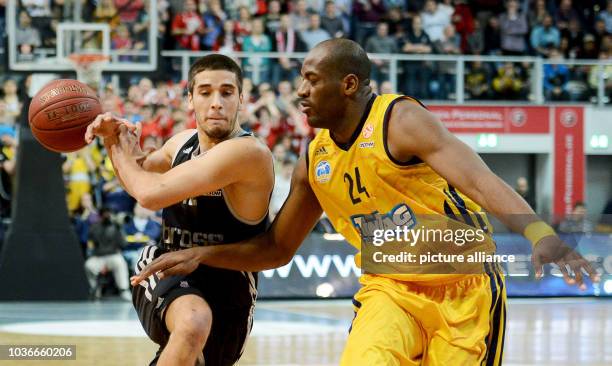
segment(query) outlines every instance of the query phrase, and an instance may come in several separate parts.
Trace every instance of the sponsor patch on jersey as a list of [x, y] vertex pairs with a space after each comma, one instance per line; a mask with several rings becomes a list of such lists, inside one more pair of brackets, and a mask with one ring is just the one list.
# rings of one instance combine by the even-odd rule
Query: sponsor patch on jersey
[[186, 148], [182, 151], [184, 154], [188, 154], [192, 151], [193, 147], [189, 147], [187, 148]]
[[329, 181], [331, 176], [331, 167], [328, 161], [324, 160], [319, 162], [316, 166], [315, 171], [315, 177], [318, 183], [325, 183]]
[[203, 195], [204, 196], [216, 197], [220, 197], [222, 196], [222, 192], [221, 190], [217, 190], [217, 191], [210, 192]]
[[373, 141], [368, 141], [370, 142], [363, 142], [359, 144], [359, 147], [362, 148], [373, 148], [375, 144]]
[[317, 156], [324, 155], [328, 154], [328, 153], [324, 146], [320, 146], [315, 152], [314, 154], [315, 158]]
[[180, 281], [180, 287], [183, 288], [187, 288], [189, 287], [189, 283], [186, 281]]
[[374, 126], [373, 125], [368, 123], [368, 124], [365, 125], [362, 132], [362, 136], [367, 139], [368, 138], [370, 138], [373, 134], [374, 130]]

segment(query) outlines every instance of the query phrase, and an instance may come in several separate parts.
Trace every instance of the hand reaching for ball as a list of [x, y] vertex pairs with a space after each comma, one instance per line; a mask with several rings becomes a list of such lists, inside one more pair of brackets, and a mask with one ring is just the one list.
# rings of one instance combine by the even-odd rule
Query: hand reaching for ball
[[87, 128], [85, 135], [85, 140], [88, 144], [92, 142], [95, 137], [100, 137], [105, 139], [105, 140], [117, 138], [120, 131], [119, 127], [123, 125], [131, 132], [136, 132], [137, 126], [126, 119], [114, 116], [109, 112], [98, 115], [95, 119]]

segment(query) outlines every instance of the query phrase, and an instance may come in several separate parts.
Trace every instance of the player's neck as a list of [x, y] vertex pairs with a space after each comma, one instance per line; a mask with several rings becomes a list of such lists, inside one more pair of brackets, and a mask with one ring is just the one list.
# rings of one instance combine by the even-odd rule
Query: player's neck
[[372, 96], [372, 91], [362, 93], [353, 101], [348, 105], [343, 119], [332, 129], [330, 129], [330, 133], [335, 141], [338, 143], [348, 143], [351, 139], [355, 132], [355, 130], [359, 125], [368, 105], [368, 102]]
[[243, 131], [238, 124], [230, 133], [230, 134], [223, 138], [215, 138], [208, 135], [204, 132], [199, 129], [197, 129], [200, 152], [208, 151], [213, 147], [221, 142], [228, 140], [238, 135]]

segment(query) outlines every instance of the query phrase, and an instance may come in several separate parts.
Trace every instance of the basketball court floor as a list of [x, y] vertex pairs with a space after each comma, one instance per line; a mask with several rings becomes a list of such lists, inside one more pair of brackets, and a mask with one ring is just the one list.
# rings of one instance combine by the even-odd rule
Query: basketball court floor
[[[156, 350], [155, 345], [144, 335], [131, 304], [112, 300], [94, 302], [49, 303], [41, 302], [31, 303], [0, 303], [0, 344], [51, 344], [76, 345], [77, 361], [0, 361], [0, 365], [147, 365]], [[612, 365], [612, 299], [569, 299], [510, 299], [504, 357], [504, 365]], [[240, 365], [337, 365], [353, 314], [350, 300], [314, 300], [310, 301], [262, 301], [258, 303], [253, 331]]]

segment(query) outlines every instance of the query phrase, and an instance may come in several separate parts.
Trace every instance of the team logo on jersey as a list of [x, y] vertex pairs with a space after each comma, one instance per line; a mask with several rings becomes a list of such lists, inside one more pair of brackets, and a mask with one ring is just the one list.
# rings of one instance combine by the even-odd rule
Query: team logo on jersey
[[315, 152], [314, 154], [315, 158], [316, 156], [328, 154], [328, 153], [324, 146], [320, 146]]
[[372, 136], [374, 131], [374, 127], [373, 125], [368, 123], [365, 126], [362, 133], [362, 136], [367, 139], [371, 137]]
[[188, 282], [186, 281], [180, 281], [180, 287], [183, 288], [188, 288], [189, 286]]
[[389, 212], [381, 214], [377, 210], [369, 214], [351, 215], [351, 220], [356, 229], [359, 230], [362, 240], [369, 243], [373, 242], [374, 236], [374, 232], [377, 230], [394, 230], [398, 227], [406, 227], [409, 229], [416, 225], [416, 218], [409, 206], [404, 203], [401, 203], [392, 208]]
[[315, 170], [315, 174], [317, 182], [321, 183], [325, 183], [329, 181], [331, 174], [331, 167], [328, 161], [324, 160], [319, 162], [316, 166]]
[[359, 148], [373, 148], [375, 144], [373, 141], [369, 141], [367, 142], [363, 142], [359, 144]]
[[184, 154], [188, 154], [192, 151], [193, 147], [189, 147], [187, 148], [182, 151]]

